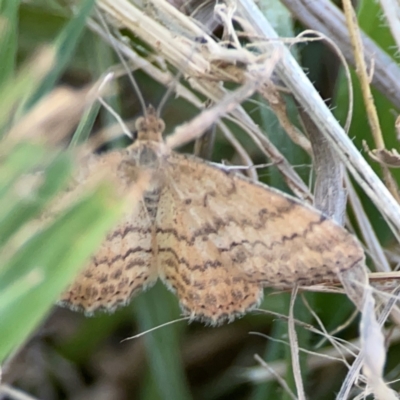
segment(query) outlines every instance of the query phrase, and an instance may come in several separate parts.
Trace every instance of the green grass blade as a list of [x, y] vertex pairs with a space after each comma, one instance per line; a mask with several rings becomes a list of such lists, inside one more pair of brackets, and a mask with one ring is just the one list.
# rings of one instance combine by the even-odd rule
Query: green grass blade
[[17, 348], [29, 335], [38, 324], [52, 305], [57, 299], [61, 291], [72, 279], [101, 241], [121, 211], [120, 207], [110, 207], [110, 188], [102, 186], [85, 197], [46, 229], [35, 235], [23, 245], [13, 258], [1, 266], [0, 273], [0, 340], [0, 362]]
[[26, 176], [21, 179], [16, 179], [13, 187], [9, 190], [7, 194], [0, 199], [0, 246], [4, 245], [11, 236], [26, 223], [33, 218], [38, 217], [48, 203], [61, 189], [65, 187], [71, 172], [70, 163], [66, 154], [63, 154], [52, 162], [47, 169], [39, 178], [41, 182], [37, 188], [33, 190], [26, 190], [22, 187], [18, 190], [26, 192], [21, 196], [15, 186], [24, 186], [24, 179]]
[[0, 97], [0, 136], [4, 133], [13, 121], [17, 106], [21, 106], [26, 99], [38, 88], [43, 77], [47, 72], [51, 66], [53, 61], [53, 53], [51, 50], [47, 49], [34, 58], [34, 60], [23, 67], [16, 75], [14, 79], [9, 79], [0, 86], [0, 92], [3, 94]]
[[41, 84], [36, 92], [29, 100], [26, 105], [28, 109], [40, 98], [51, 90], [64, 71], [71, 59], [73, 53], [85, 28], [86, 19], [90, 13], [95, 3], [95, 0], [84, 0], [74, 18], [71, 19], [60, 33], [54, 44], [56, 49], [56, 58], [54, 66], [46, 78]]
[[10, 189], [10, 187], [22, 174], [26, 174], [30, 172], [41, 163], [45, 156], [45, 151], [43, 148], [34, 146], [30, 144], [24, 144], [20, 143], [14, 146], [5, 146], [3, 141], [2, 145], [2, 149], [0, 153], [0, 201], [5, 192]]
[[0, 0], [0, 14], [3, 19], [0, 22], [0, 86], [14, 75], [15, 69], [18, 44], [18, 12], [20, 4], [20, 0]]
[[70, 143], [70, 148], [73, 148], [85, 142], [88, 138], [90, 134], [91, 130], [98, 115], [101, 104], [98, 102], [94, 102], [89, 109], [85, 111], [75, 132]]
[[[152, 400], [156, 396], [160, 399], [189, 400], [191, 396], [186, 382], [184, 370], [181, 360], [179, 356], [180, 352], [179, 340], [181, 336], [184, 322], [180, 322], [169, 326], [163, 327], [144, 336], [148, 356], [151, 375], [149, 384], [153, 387], [152, 392]], [[161, 285], [157, 285], [157, 287], [144, 294], [140, 295], [134, 300], [135, 308], [137, 313], [139, 326], [142, 332], [178, 318], [179, 314], [176, 301]]]

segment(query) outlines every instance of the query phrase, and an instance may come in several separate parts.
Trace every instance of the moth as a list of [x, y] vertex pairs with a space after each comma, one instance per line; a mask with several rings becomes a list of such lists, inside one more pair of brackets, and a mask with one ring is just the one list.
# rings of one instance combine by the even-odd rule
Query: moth
[[290, 288], [296, 285], [308, 285], [335, 279], [338, 273], [348, 270], [364, 259], [363, 249], [355, 237], [316, 209], [280, 191], [190, 155], [183, 155], [170, 150], [163, 140], [164, 122], [156, 116], [155, 108], [149, 107], [145, 115], [137, 120], [137, 140], [128, 148], [88, 157], [79, 185], [89, 184], [99, 168], [107, 168], [119, 188], [126, 189], [136, 181], [142, 172], [150, 175], [148, 185], [140, 198], [109, 233], [86, 267], [62, 295], [59, 304], [90, 314], [100, 309], [111, 311], [130, 302], [131, 298], [141, 291], [150, 287], [159, 279], [178, 297], [183, 313], [191, 318], [215, 325], [242, 315], [258, 305], [263, 298], [263, 287]]

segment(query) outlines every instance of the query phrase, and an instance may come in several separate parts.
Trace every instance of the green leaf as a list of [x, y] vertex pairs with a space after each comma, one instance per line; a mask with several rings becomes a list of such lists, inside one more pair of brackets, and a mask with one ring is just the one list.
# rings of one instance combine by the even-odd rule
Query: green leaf
[[[30, 189], [24, 188], [27, 184], [28, 176], [23, 176], [19, 179], [14, 177], [14, 184], [0, 199], [0, 246], [4, 245], [11, 236], [26, 223], [33, 218], [38, 217], [48, 203], [61, 189], [65, 187], [71, 171], [70, 165], [70, 161], [66, 153], [62, 155], [51, 162], [46, 171], [36, 177], [41, 181], [36, 189]], [[28, 147], [34, 151], [38, 146], [30, 146]], [[33, 179], [34, 175], [29, 176]], [[22, 194], [18, 194], [19, 190]]]
[[25, 107], [29, 108], [52, 89], [69, 63], [81, 36], [85, 28], [86, 19], [89, 15], [95, 3], [95, 0], [84, 0], [81, 5], [74, 18], [71, 19], [60, 33], [54, 44], [56, 51], [56, 59], [52, 69], [45, 80], [44, 79], [36, 92], [27, 103]]
[[7, 356], [18, 348], [42, 319], [57, 299], [61, 291], [73, 278], [84, 263], [104, 238], [105, 234], [115, 222], [116, 217], [120, 215], [121, 207], [117, 206], [110, 207], [110, 187], [103, 185], [84, 197], [44, 230], [35, 234], [21, 246], [18, 252], [0, 268], [0, 363]]
[[[151, 389], [152, 394], [151, 398], [165, 399], [186, 400], [191, 398], [185, 377], [184, 368], [180, 359], [180, 353], [179, 344], [182, 333], [182, 328], [187, 322], [181, 322], [176, 324], [170, 325], [145, 334], [144, 338], [149, 358], [149, 365], [151, 373], [149, 384]], [[179, 317], [179, 314], [176, 299], [164, 288], [157, 284], [157, 287], [144, 294], [140, 295], [134, 301], [135, 308], [137, 313], [140, 330], [145, 331], [171, 321]]]
[[20, 0], [0, 0], [0, 14], [2, 18], [0, 21], [0, 61], [1, 59], [0, 68], [0, 86], [14, 75], [18, 45], [18, 13], [20, 4]]

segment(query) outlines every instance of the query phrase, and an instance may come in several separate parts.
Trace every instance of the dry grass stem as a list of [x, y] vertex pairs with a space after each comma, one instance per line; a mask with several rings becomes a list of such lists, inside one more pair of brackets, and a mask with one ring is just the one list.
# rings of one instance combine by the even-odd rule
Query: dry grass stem
[[[199, 45], [188, 40], [182, 42], [182, 38], [174, 36], [175, 46], [168, 42], [170, 36], [162, 36], [165, 28], [160, 25], [156, 30], [154, 21], [147, 27], [146, 23], [148, 16], [142, 17], [146, 20], [137, 27], [136, 19], [144, 13], [130, 4], [122, 1], [124, 8], [119, 9], [120, 1], [111, 6], [108, 2], [99, 1], [99, 6], [112, 14], [113, 18], [120, 20], [122, 24], [147, 41], [154, 46], [154, 31], [149, 39], [145, 29], [154, 30], [160, 35], [156, 46], [157, 51], [185, 74], [191, 77], [189, 81], [193, 88], [217, 103], [226, 96], [226, 93], [215, 80], [220, 79], [243, 83], [244, 77], [243, 70], [233, 65], [228, 68], [219, 67], [214, 62], [224, 56], [226, 62], [239, 61], [247, 64], [263, 62], [267, 56], [256, 57], [251, 53], [243, 49], [228, 50], [218, 45], [202, 31], [201, 39], [207, 43]], [[304, 198], [310, 198], [308, 189], [279, 151], [270, 143], [240, 106], [231, 113], [247, 125], [247, 132], [250, 128], [264, 143], [261, 147], [277, 166], [294, 192]], [[187, 23], [187, 18], [180, 14], [172, 7], [164, 2], [157, 11], [172, 12], [175, 22], [180, 24], [179, 29], [191, 27], [191, 37], [195, 37], [200, 34], [199, 27], [195, 24]], [[124, 13], [126, 9], [136, 8], [128, 20], [124, 17]], [[198, 64], [204, 66], [200, 72], [198, 67], [192, 68], [199, 58], [203, 60]], [[175, 56], [176, 49], [183, 49], [179, 57]], [[171, 50], [171, 46], [175, 48], [173, 53]], [[124, 52], [127, 56], [129, 51]], [[182, 59], [187, 60], [182, 63]]]
[[298, 340], [294, 322], [294, 306], [298, 291], [298, 286], [296, 285], [292, 290], [289, 310], [288, 329], [289, 339], [290, 343], [292, 366], [292, 370], [294, 378], [296, 384], [297, 394], [298, 399], [302, 400], [306, 399], [305, 395], [303, 382], [301, 374]]
[[266, 362], [258, 355], [256, 354], [254, 357], [256, 361], [272, 375], [277, 381], [292, 400], [297, 400], [297, 398], [293, 392], [292, 392], [287, 384], [283, 378]]
[[[305, 0], [282, 0], [282, 2], [303, 24], [311, 29], [321, 32], [334, 41], [341, 50], [350, 65], [355, 66], [354, 57], [343, 12], [333, 3], [328, 0], [309, 1]], [[400, 107], [400, 69], [397, 63], [391, 57], [363, 32], [361, 32], [361, 36], [365, 53], [369, 59], [375, 58], [375, 73], [372, 79], [372, 84], [382, 93], [398, 108]]]
[[312, 149], [311, 144], [307, 137], [294, 126], [291, 122], [287, 114], [286, 108], [286, 104], [284, 100], [277, 90], [269, 85], [263, 87], [260, 93], [268, 102], [270, 107], [278, 119], [280, 124], [285, 130], [288, 135], [292, 141], [305, 150], [308, 154], [312, 156]]
[[6, 384], [1, 384], [0, 387], [0, 395], [5, 396], [14, 400], [39, 400], [35, 397], [31, 396], [24, 392], [16, 389]]
[[[400, 238], [400, 208], [398, 203], [358, 151], [329, 110], [288, 50], [281, 44], [272, 42], [264, 43], [263, 49], [282, 48], [283, 56], [276, 68], [277, 74], [292, 92], [297, 101], [307, 110], [313, 110], [310, 115], [330, 144], [332, 148], [337, 154], [359, 184], [381, 212], [390, 225], [396, 237]], [[272, 37], [277, 37], [276, 33], [255, 5], [249, 0], [240, 0], [238, 4], [238, 12], [251, 23], [257, 34]]]
[[309, 35], [315, 36], [315, 39], [325, 41], [333, 50], [340, 60], [345, 73], [347, 83], [348, 93], [348, 100], [349, 104], [348, 107], [348, 111], [345, 122], [344, 127], [345, 132], [349, 131], [352, 119], [353, 114], [354, 100], [354, 94], [351, 77], [349, 66], [342, 52], [337, 44], [333, 40], [322, 33], [312, 30], [305, 30], [296, 37], [300, 39]]
[[368, 252], [372, 259], [375, 265], [376, 271], [383, 272], [389, 272], [391, 269], [381, 245], [365, 212], [361, 202], [347, 173], [345, 176], [346, 184], [346, 188], [348, 192], [349, 200], [355, 215], [362, 236]]
[[204, 111], [191, 121], [181, 126], [176, 128], [174, 133], [166, 138], [166, 142], [169, 147], [174, 148], [179, 147], [197, 138], [207, 129], [220, 118], [236, 107], [244, 100], [251, 96], [256, 89], [257, 83], [255, 79], [250, 81], [234, 92], [228, 95], [224, 100], [220, 101], [214, 106], [209, 109]]
[[[370, 79], [368, 75], [364, 55], [361, 38], [359, 32], [359, 28], [354, 10], [350, 0], [343, 0], [343, 6], [354, 54], [356, 68], [356, 72], [359, 78], [362, 93], [366, 109], [367, 116], [375, 142], [376, 147], [380, 150], [385, 148], [385, 145], [381, 130], [377, 112], [371, 91], [370, 84]], [[382, 164], [382, 170], [385, 181], [390, 191], [396, 200], [400, 202], [397, 184], [386, 166]]]
[[[323, 349], [318, 353], [314, 353], [307, 358], [307, 367], [309, 371], [325, 367], [337, 362], [343, 362], [342, 358], [343, 354], [338, 352], [337, 348], [326, 348], [328, 349]], [[242, 371], [241, 376], [246, 380], [258, 383], [271, 381], [275, 379], [274, 375], [267, 371], [261, 367], [252, 367]], [[274, 361], [269, 363], [269, 366], [277, 373], [281, 376], [285, 376], [287, 364], [283, 361]], [[396, 329], [390, 337], [390, 343], [392, 344], [399, 343], [400, 339], [400, 330]], [[360, 338], [346, 343], [356, 349], [360, 349]], [[349, 351], [345, 353], [346, 359], [348, 359], [354, 356]], [[385, 336], [389, 335], [389, 331], [384, 331]]]
[[393, 37], [396, 42], [398, 50], [400, 50], [400, 5], [398, 1], [394, 0], [380, 0], [381, 5], [386, 19], [389, 25]]
[[[251, 158], [245, 149], [232, 133], [229, 129], [226, 124], [220, 121], [217, 125], [225, 137], [231, 144], [235, 149], [241, 160], [242, 164], [251, 167], [253, 166], [253, 162]], [[248, 176], [256, 181], [258, 178], [255, 168], [250, 168], [246, 171], [248, 171]]]

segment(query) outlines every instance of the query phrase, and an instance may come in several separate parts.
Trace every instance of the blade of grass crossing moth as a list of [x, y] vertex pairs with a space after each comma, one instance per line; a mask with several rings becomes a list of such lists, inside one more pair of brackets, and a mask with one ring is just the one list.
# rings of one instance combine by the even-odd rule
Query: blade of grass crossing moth
[[18, 15], [20, 0], [2, 0], [0, 3], [0, 13], [1, 17], [0, 22], [0, 61], [1, 59], [0, 68], [0, 86], [14, 75], [15, 71], [18, 42]]
[[46, 49], [40, 52], [31, 61], [26, 63], [16, 75], [13, 79], [9, 79], [0, 84], [0, 110], [0, 137], [2, 137], [7, 130], [6, 128], [16, 119], [15, 115], [17, 114], [16, 107], [17, 105], [21, 106], [23, 103], [39, 86], [43, 77], [51, 67], [53, 60], [53, 51]]
[[[144, 336], [147, 352], [149, 359], [150, 379], [147, 383], [157, 389], [157, 398], [165, 400], [171, 399], [178, 400], [189, 400], [191, 397], [187, 384], [183, 366], [180, 357], [180, 348], [179, 343], [182, 336], [183, 330], [186, 326], [186, 322], [182, 322], [164, 327], [146, 334]], [[142, 295], [135, 298], [134, 303], [139, 326], [141, 332], [145, 331], [167, 322], [174, 320], [180, 316], [179, 309], [173, 296], [159, 283], [155, 290], [151, 290]], [[153, 394], [142, 398], [155, 399], [154, 390], [149, 391]]]
[[69, 146], [71, 148], [75, 147], [86, 142], [90, 134], [90, 133], [100, 109], [101, 105], [99, 102], [95, 102], [85, 111], [81, 118], [77, 128], [74, 133]]
[[[44, 209], [46, 205], [61, 189], [65, 188], [71, 173], [70, 161], [67, 154], [62, 154], [51, 163], [40, 178], [41, 182], [36, 189], [25, 188], [27, 176], [19, 176], [16, 180], [16, 185], [10, 188], [9, 192], [0, 199], [0, 246], [4, 245], [11, 236], [26, 223], [39, 215]], [[20, 185], [19, 191], [24, 192], [20, 194], [14, 187]]]
[[95, 0], [84, 0], [76, 14], [67, 24], [58, 36], [54, 43], [56, 51], [56, 59], [53, 68], [42, 82], [38, 89], [26, 104], [25, 109], [29, 109], [40, 98], [51, 90], [64, 71], [68, 64], [85, 28], [86, 19], [90, 14], [95, 3]]
[[122, 210], [121, 203], [111, 199], [111, 191], [108, 185], [104, 184], [82, 198], [80, 202], [69, 209], [50, 226], [46, 229], [31, 237], [7, 263], [1, 266], [0, 273], [0, 339], [0, 362], [22, 344], [48, 311], [57, 299], [62, 289], [70, 282], [92, 253], [104, 238], [105, 234], [120, 215]]
[[[34, 146], [30, 144], [26, 144], [20, 143], [14, 146], [6, 146], [2, 142], [2, 148], [0, 151], [0, 199], [11, 187], [19, 176], [29, 173], [31, 170], [41, 163], [45, 155], [45, 151], [43, 148]], [[3, 211], [1, 208], [0, 213]]]
[[[59, 256], [64, 253], [68, 257], [74, 257], [74, 253], [81, 251], [85, 252], [84, 248], [86, 243], [85, 232], [90, 228], [85, 228], [86, 224], [90, 225], [95, 217], [99, 218], [104, 209], [107, 209], [107, 193], [110, 197], [108, 186], [106, 192], [105, 187], [101, 187], [93, 193], [91, 193], [82, 198], [80, 202], [70, 208], [58, 218], [55, 221], [51, 226], [38, 233], [34, 233], [32, 237], [24, 243], [14, 257], [1, 267], [0, 272], [0, 290], [17, 278], [19, 272], [25, 273], [29, 271], [29, 264], [22, 262], [29, 256], [40, 259], [39, 265], [47, 266], [52, 263], [52, 265], [58, 265], [60, 261]], [[112, 215], [117, 212], [110, 209], [101, 220], [104, 223]], [[74, 247], [64, 245], [65, 240]], [[99, 234], [100, 238], [103, 238], [104, 234]], [[58, 246], [50, 246], [54, 242]], [[91, 204], [94, 209], [89, 209]], [[88, 243], [90, 248], [90, 239]], [[69, 236], [73, 234], [73, 238]]]

